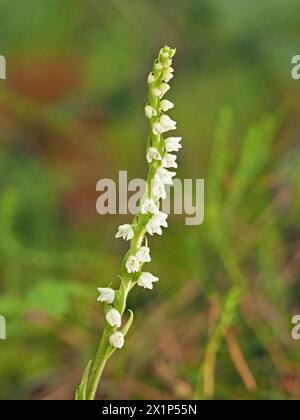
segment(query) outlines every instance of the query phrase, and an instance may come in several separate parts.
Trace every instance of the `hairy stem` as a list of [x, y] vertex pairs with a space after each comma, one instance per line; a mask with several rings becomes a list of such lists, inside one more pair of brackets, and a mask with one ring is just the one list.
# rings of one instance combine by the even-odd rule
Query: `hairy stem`
[[109, 357], [108, 355], [109, 343], [109, 336], [106, 329], [105, 329], [101, 338], [96, 356], [94, 362], [90, 376], [87, 390], [86, 399], [89, 400], [94, 400], [101, 377]]

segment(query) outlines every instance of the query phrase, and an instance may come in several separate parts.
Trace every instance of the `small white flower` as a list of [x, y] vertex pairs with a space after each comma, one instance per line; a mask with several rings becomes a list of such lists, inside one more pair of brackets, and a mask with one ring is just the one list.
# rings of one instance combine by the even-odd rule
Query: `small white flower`
[[164, 127], [158, 122], [157, 122], [153, 124], [153, 131], [154, 135], [156, 135], [164, 133], [165, 131]]
[[172, 67], [168, 67], [170, 68], [166, 68], [163, 73], [163, 80], [166, 82], [168, 82], [173, 79], [174, 75], [173, 73], [174, 71]]
[[161, 63], [157, 63], [154, 65], [154, 69], [157, 71], [159, 71], [163, 70], [164, 67], [163, 66]]
[[160, 86], [159, 91], [160, 89], [161, 95], [159, 96], [163, 97], [170, 89], [170, 85], [166, 83], [162, 83]]
[[146, 246], [143, 246], [137, 251], [136, 256], [140, 263], [150, 262], [151, 261], [150, 252], [150, 248]]
[[125, 240], [131, 240], [134, 236], [134, 230], [131, 224], [125, 224], [119, 226], [117, 234], [116, 233], [115, 238], [121, 238], [121, 237]]
[[113, 289], [109, 288], [98, 288], [98, 290], [100, 293], [100, 295], [97, 300], [102, 303], [105, 302], [109, 304], [112, 304], [115, 298], [115, 292]]
[[158, 115], [157, 114], [156, 110], [150, 105], [147, 105], [145, 108], [145, 113], [146, 117], [150, 119], [151, 118], [154, 116]]
[[106, 321], [113, 327], [117, 327], [118, 329], [121, 325], [121, 314], [115, 309], [113, 308], [109, 310], [106, 315]]
[[170, 138], [166, 138], [165, 141], [166, 151], [169, 152], [175, 152], [180, 151], [178, 150], [182, 148], [182, 146], [180, 143], [182, 139], [182, 137], [168, 137]]
[[168, 225], [167, 221], [168, 215], [165, 213], [161, 212], [157, 215], [155, 215], [151, 218], [153, 219], [155, 223], [159, 223], [162, 226], [166, 228], [168, 227]]
[[167, 68], [171, 67], [172, 63], [172, 60], [170, 59], [166, 59], [168, 58], [164, 57], [165, 59], [164, 58], [163, 64], [165, 68]]
[[158, 161], [162, 160], [162, 157], [157, 148], [153, 147], [150, 147], [147, 153], [146, 158], [148, 163], [151, 163], [153, 159], [154, 160], [158, 160]]
[[140, 268], [140, 264], [139, 261], [136, 256], [129, 256], [127, 260], [125, 265], [126, 265], [127, 272], [130, 273], [138, 272]]
[[161, 61], [165, 68], [171, 67], [172, 63], [172, 60], [171, 59], [168, 51], [166, 51], [162, 53], [161, 57]]
[[148, 233], [152, 236], [154, 234], [162, 235], [162, 231], [161, 226], [166, 227], [168, 227], [167, 219], [168, 215], [162, 212], [161, 212], [157, 215], [153, 215], [149, 222], [147, 224], [146, 229]]
[[154, 221], [152, 218], [148, 223], [146, 227], [146, 230], [149, 235], [154, 236], [152, 235], [157, 234], [161, 236], [163, 232], [160, 225]]
[[176, 162], [177, 156], [169, 153], [167, 153], [163, 158], [162, 162], [162, 166], [165, 168], [177, 168], [178, 166], [178, 164]]
[[166, 198], [166, 194], [165, 185], [159, 180], [161, 179], [154, 179], [152, 182], [152, 193], [153, 197], [157, 200], [162, 199], [164, 200]]
[[156, 179], [160, 180], [163, 184], [172, 185], [173, 183], [172, 179], [176, 174], [176, 172], [172, 172], [162, 167], [158, 168], [155, 175], [155, 179]]
[[155, 83], [156, 79], [153, 73], [150, 73], [148, 77], [148, 84], [152, 84]]
[[160, 107], [163, 112], [166, 112], [171, 109], [174, 108], [174, 104], [170, 101], [166, 99], [165, 99], [161, 101]]
[[141, 213], [144, 214], [150, 213], [151, 214], [157, 214], [159, 213], [159, 209], [157, 205], [156, 204], [153, 199], [151, 199], [147, 198], [141, 205]]
[[162, 92], [159, 88], [155, 87], [152, 89], [152, 95], [155, 97], [160, 97], [162, 96]]
[[168, 115], [162, 115], [159, 121], [162, 126], [167, 130], [165, 131], [172, 130], [176, 129], [176, 121], [172, 120]]
[[140, 276], [137, 283], [140, 287], [151, 290], [153, 289], [153, 283], [158, 282], [159, 280], [159, 278], [154, 276], [150, 273], [146, 272], [142, 272]]
[[165, 115], [162, 115], [159, 120], [159, 122], [154, 123], [153, 126], [153, 132], [155, 135], [164, 133], [165, 132], [172, 130], [176, 130], [177, 129], [176, 124], [176, 122], [172, 120], [169, 116]]
[[116, 332], [110, 336], [109, 341], [111, 346], [112, 346], [115, 348], [121, 349], [124, 345], [125, 339], [124, 341], [124, 336], [122, 333], [117, 331], [118, 332]]

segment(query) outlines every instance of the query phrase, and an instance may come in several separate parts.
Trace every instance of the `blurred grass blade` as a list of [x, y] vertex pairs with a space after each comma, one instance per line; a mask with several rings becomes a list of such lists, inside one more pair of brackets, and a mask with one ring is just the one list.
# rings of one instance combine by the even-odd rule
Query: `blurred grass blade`
[[195, 398], [200, 399], [204, 397], [205, 399], [214, 397], [215, 391], [215, 370], [217, 355], [221, 345], [224, 336], [227, 330], [232, 324], [240, 300], [241, 290], [237, 287], [233, 287], [229, 292], [225, 301], [225, 302], [220, 320], [210, 341], [206, 349], [204, 362], [200, 369], [200, 370], [196, 386]]
[[270, 159], [271, 145], [278, 123], [277, 122], [277, 115], [264, 118], [259, 124], [251, 126], [249, 129], [244, 143], [240, 162], [233, 177], [234, 181], [229, 198], [229, 206], [232, 208], [236, 208], [241, 202], [251, 188], [255, 188], [257, 179], [263, 171], [269, 160]]

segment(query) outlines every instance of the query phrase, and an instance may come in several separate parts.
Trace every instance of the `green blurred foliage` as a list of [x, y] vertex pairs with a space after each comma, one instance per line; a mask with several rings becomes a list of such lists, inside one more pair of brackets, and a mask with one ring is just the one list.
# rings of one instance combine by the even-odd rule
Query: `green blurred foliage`
[[170, 216], [170, 227], [162, 238], [151, 240], [153, 261], [150, 269], [162, 279], [154, 293], [134, 290], [129, 303], [136, 312], [135, 322], [124, 349], [111, 359], [98, 398], [146, 398], [296, 399], [300, 397], [300, 345], [290, 339], [291, 316], [300, 311], [299, 266], [300, 155], [299, 150], [299, 84], [290, 78], [290, 58], [298, 53], [300, 4], [297, 0], [236, 1], [180, 0], [43, 0], [0, 0], [0, 53], [7, 57], [8, 79], [0, 83], [0, 122], [1, 126], [0, 161], [1, 184], [0, 209], [0, 313], [7, 317], [7, 341], [0, 343], [0, 398], [38, 399], [43, 398], [72, 398], [84, 367], [95, 350], [102, 325], [102, 309], [96, 301], [96, 287], [116, 282], [119, 265], [126, 246], [113, 238], [116, 226], [128, 218], [96, 215], [96, 181], [103, 177], [117, 179], [119, 170], [128, 170], [129, 178], [145, 176], [146, 166], [143, 158], [147, 133], [143, 109], [146, 98], [146, 77], [158, 49], [165, 44], [177, 47], [176, 73], [170, 97], [177, 105], [173, 113], [184, 137], [184, 148], [179, 157], [181, 178], [206, 178], [205, 223], [196, 227], [184, 226], [184, 217]]

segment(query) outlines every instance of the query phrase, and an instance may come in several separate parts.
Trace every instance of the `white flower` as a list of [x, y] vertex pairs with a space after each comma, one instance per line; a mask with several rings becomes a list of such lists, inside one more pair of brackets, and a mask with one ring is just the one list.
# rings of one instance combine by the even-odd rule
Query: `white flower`
[[165, 131], [164, 127], [158, 122], [157, 122], [153, 124], [153, 131], [154, 135], [156, 135], [164, 133]]
[[153, 288], [153, 283], [158, 282], [159, 280], [159, 278], [154, 276], [150, 273], [146, 272], [142, 272], [140, 276], [137, 283], [140, 287], [144, 287], [143, 288], [152, 290]]
[[162, 166], [165, 168], [177, 168], [178, 166], [178, 164], [176, 162], [177, 156], [169, 153], [167, 153], [163, 158], [162, 162]]
[[165, 131], [172, 130], [176, 129], [176, 121], [172, 120], [168, 115], [162, 115], [159, 121], [162, 126], [167, 130]]
[[115, 238], [121, 238], [121, 237], [125, 240], [131, 240], [134, 236], [134, 230], [131, 224], [125, 224], [119, 226], [117, 234], [116, 233]]
[[149, 222], [147, 224], [146, 229], [148, 233], [152, 236], [154, 234], [162, 235], [162, 231], [161, 226], [166, 227], [168, 227], [168, 224], [166, 220], [168, 216], [168, 215], [162, 212], [161, 212], [157, 215], [153, 215]]
[[98, 290], [100, 293], [100, 295], [97, 300], [100, 302], [105, 302], [109, 304], [112, 304], [114, 300], [115, 296], [115, 292], [113, 289], [109, 288], [98, 288]]
[[116, 331], [118, 332], [116, 332], [110, 336], [109, 341], [111, 346], [112, 346], [115, 348], [121, 349], [123, 346], [125, 341], [124, 339], [124, 335], [120, 332]]
[[173, 183], [172, 179], [176, 174], [176, 172], [172, 172], [162, 167], [161, 167], [159, 168], [158, 168], [155, 175], [155, 179], [157, 179], [161, 181], [161, 183], [169, 185], [172, 185]]
[[152, 89], [152, 95], [155, 97], [160, 97], [162, 96], [162, 92], [159, 88], [155, 87], [153, 88]]
[[139, 261], [136, 256], [129, 256], [127, 260], [125, 265], [126, 265], [127, 272], [130, 273], [138, 272], [140, 268], [140, 264]]
[[166, 220], [167, 220], [168, 216], [166, 213], [161, 212], [157, 215], [154, 215], [153, 217], [154, 221], [158, 223], [162, 226], [166, 228], [168, 227], [168, 224]]
[[146, 156], [147, 162], [150, 163], [153, 159], [156, 160], [162, 160], [161, 154], [159, 153], [158, 149], [154, 147], [150, 147]]
[[162, 235], [162, 230], [160, 224], [155, 221], [153, 217], [147, 224], [146, 226], [146, 230], [149, 235], [153, 236], [155, 234]]
[[165, 139], [165, 143], [166, 151], [169, 152], [175, 152], [180, 151], [178, 150], [182, 148], [182, 146], [180, 143], [182, 139], [182, 137], [170, 137]]
[[153, 132], [155, 135], [160, 134], [166, 132], [170, 130], [176, 130], [176, 122], [172, 120], [169, 116], [166, 115], [162, 115], [159, 120], [159, 122], [154, 123], [153, 126]]
[[167, 68], [166, 68], [163, 73], [163, 79], [165, 82], [169, 82], [172, 78], [173, 80], [174, 74], [173, 76], [174, 69], [171, 67]]
[[150, 73], [148, 77], [148, 84], [152, 84], [155, 83], [156, 79], [153, 73]]
[[151, 118], [154, 116], [158, 115], [157, 114], [156, 110], [150, 105], [147, 105], [145, 108], [145, 113], [146, 117], [150, 119]]
[[172, 60], [170, 59], [165, 59], [163, 64], [165, 68], [167, 68], [171, 66], [172, 64]]
[[106, 315], [106, 321], [113, 327], [117, 327], [118, 329], [121, 325], [121, 314], [115, 309], [113, 308], [109, 310]]
[[165, 99], [161, 101], [160, 107], [163, 112], [166, 112], [171, 109], [174, 108], [174, 104], [170, 101], [166, 99]]
[[143, 246], [137, 251], [136, 256], [137, 258], [140, 263], [150, 262], [151, 261], [150, 252], [150, 248], [146, 246]]
[[161, 95], [159, 96], [163, 97], [170, 89], [170, 85], [166, 83], [162, 83], [160, 86], [159, 91], [160, 89]]
[[141, 208], [141, 213], [144, 214], [150, 213], [151, 214], [157, 214], [159, 213], [159, 209], [153, 199], [147, 199], [142, 203]]
[[151, 189], [153, 197], [157, 200], [162, 199], [164, 200], [166, 198], [166, 194], [165, 185], [159, 180], [161, 179], [154, 179], [152, 182], [152, 189]]
[[161, 63], [157, 63], [154, 65], [154, 69], [157, 71], [159, 71], [163, 70], [164, 67], [163, 66]]

